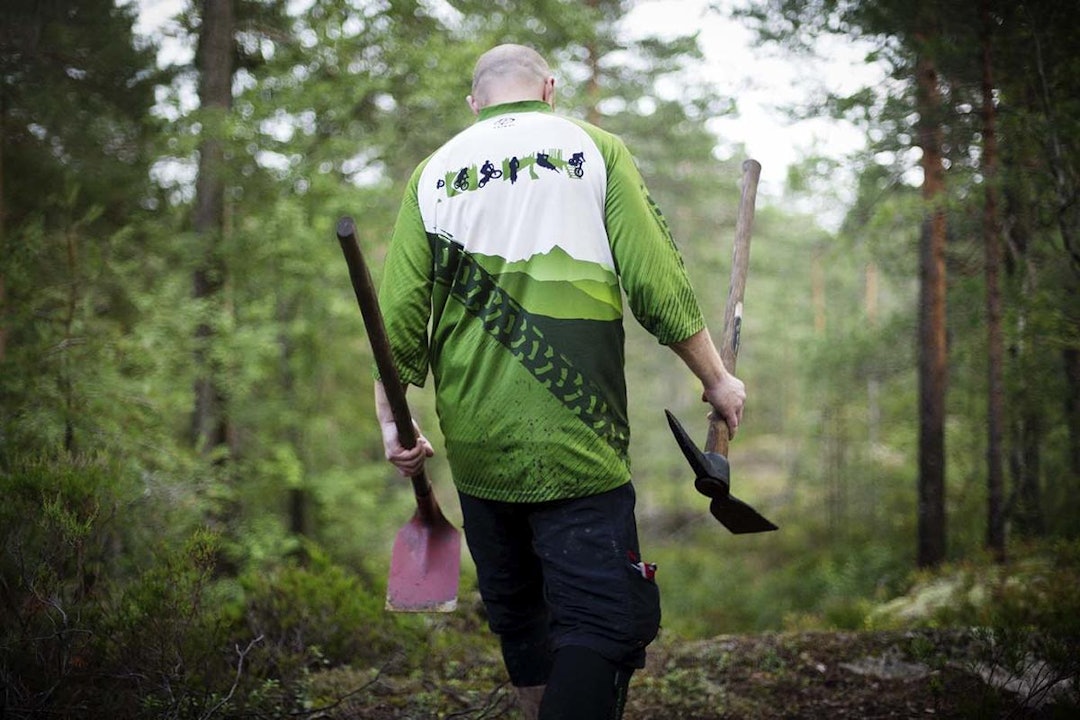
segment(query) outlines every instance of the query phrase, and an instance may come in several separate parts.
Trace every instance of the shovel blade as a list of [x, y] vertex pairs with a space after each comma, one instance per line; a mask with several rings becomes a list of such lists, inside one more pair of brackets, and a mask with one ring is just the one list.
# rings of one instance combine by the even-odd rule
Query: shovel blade
[[459, 530], [440, 514], [431, 519], [419, 511], [398, 532], [393, 543], [385, 609], [397, 612], [450, 612], [456, 610], [460, 569], [461, 538]]
[[728, 494], [726, 498], [713, 500], [710, 504], [710, 512], [724, 527], [734, 534], [760, 533], [777, 530], [779, 528], [746, 503]]

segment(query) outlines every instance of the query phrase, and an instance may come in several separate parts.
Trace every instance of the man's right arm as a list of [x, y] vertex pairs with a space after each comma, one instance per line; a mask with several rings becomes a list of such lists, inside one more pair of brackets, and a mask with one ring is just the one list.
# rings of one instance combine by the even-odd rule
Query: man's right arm
[[[417, 200], [417, 186], [423, 164], [414, 173], [404, 194], [388, 252], [379, 293], [379, 303], [399, 380], [406, 389], [411, 384], [423, 387], [428, 371], [428, 348], [427, 327], [430, 311], [430, 299], [432, 276], [430, 250], [423, 221]], [[407, 478], [419, 471], [425, 458], [433, 454], [431, 446], [416, 427], [418, 439], [415, 448], [407, 449], [401, 445], [394, 419], [380, 378], [376, 377], [374, 385], [376, 415], [380, 426], [386, 458]]]
[[405, 191], [389, 245], [378, 294], [378, 298], [398, 374], [404, 385], [423, 386], [426, 380], [429, 358], [427, 329], [431, 311], [431, 296], [433, 277], [433, 265], [430, 245], [418, 201], [418, 186], [423, 164], [413, 174]]
[[413, 422], [417, 438], [414, 448], [405, 448], [401, 443], [393, 413], [382, 382], [377, 380], [374, 384], [376, 413], [382, 435], [386, 459], [394, 465], [403, 477], [412, 477], [422, 469], [425, 459], [434, 455], [434, 451], [429, 441], [422, 435], [418, 423]]

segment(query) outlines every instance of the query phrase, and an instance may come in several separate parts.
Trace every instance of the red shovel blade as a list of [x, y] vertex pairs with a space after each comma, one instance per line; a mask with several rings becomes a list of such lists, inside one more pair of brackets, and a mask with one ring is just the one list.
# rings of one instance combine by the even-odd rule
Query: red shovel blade
[[398, 531], [393, 545], [386, 601], [386, 610], [401, 612], [450, 612], [456, 609], [460, 569], [461, 534], [441, 513], [436, 506], [434, 513], [428, 514], [419, 508], [409, 522]]

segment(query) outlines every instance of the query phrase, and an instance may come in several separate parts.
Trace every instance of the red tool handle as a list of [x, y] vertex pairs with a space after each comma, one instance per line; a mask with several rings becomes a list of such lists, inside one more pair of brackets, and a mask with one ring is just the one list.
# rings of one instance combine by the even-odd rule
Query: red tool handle
[[[382, 384], [396, 424], [400, 441], [403, 447], [411, 448], [416, 445], [417, 437], [403, 387], [395, 366], [373, 283], [367, 266], [360, 249], [353, 219], [347, 216], [339, 219], [336, 230], [337, 236], [345, 257], [354, 291], [360, 308]], [[440, 513], [431, 490], [431, 485], [423, 468], [411, 479], [421, 518], [434, 519]]]

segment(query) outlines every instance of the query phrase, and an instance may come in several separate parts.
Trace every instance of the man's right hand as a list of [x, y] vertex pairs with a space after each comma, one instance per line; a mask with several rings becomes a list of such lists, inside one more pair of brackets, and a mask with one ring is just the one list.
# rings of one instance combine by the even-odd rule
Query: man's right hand
[[416, 445], [412, 448], [403, 447], [399, 439], [396, 423], [392, 419], [387, 423], [380, 420], [385, 455], [386, 459], [394, 465], [403, 477], [411, 477], [418, 474], [422, 469], [426, 458], [434, 456], [434, 450], [429, 441], [423, 436], [417, 423], [413, 422], [416, 433]]
[[416, 443], [413, 448], [406, 448], [402, 445], [393, 413], [381, 382], [376, 380], [374, 387], [376, 415], [380, 426], [386, 459], [394, 465], [403, 477], [412, 477], [420, 472], [423, 467], [425, 459], [434, 455], [434, 451], [429, 441], [423, 436], [417, 423], [413, 420], [416, 437]]

